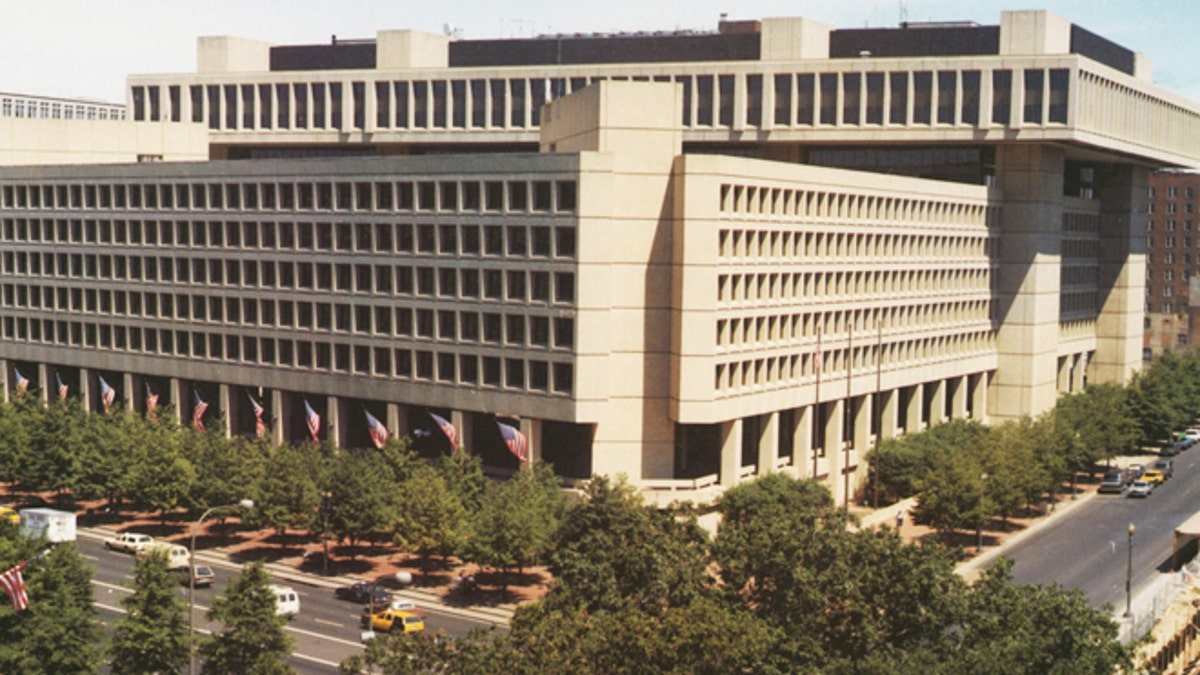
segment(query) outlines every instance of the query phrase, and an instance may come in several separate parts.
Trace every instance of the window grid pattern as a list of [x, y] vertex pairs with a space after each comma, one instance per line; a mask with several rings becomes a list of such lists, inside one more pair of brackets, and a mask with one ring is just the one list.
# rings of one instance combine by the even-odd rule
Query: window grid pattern
[[717, 399], [810, 384], [817, 378], [817, 335], [821, 335], [821, 374], [844, 378], [847, 371], [875, 370], [880, 357], [883, 369], [925, 366], [994, 353], [995, 337], [992, 310], [995, 270], [990, 258], [996, 236], [996, 208], [978, 204], [728, 183], [720, 186], [721, 222], [716, 241], [718, 266], [714, 386]]
[[1065, 207], [1062, 218], [1062, 247], [1060, 271], [1060, 321], [1065, 324], [1071, 322], [1093, 322], [1098, 318], [1100, 307], [1098, 274], [1099, 264], [1099, 237], [1100, 215], [1098, 206], [1087, 207], [1078, 200], [1067, 199], [1068, 203], [1074, 202], [1074, 206]]
[[572, 395], [575, 291], [575, 178], [566, 176], [542, 180], [457, 179], [453, 180], [223, 180], [150, 183], [73, 181], [0, 184], [0, 304], [4, 309], [0, 335], [13, 342], [329, 372], [566, 396]]
[[0, 117], [11, 118], [101, 120], [107, 121], [124, 120], [128, 117], [125, 105], [98, 102], [8, 94], [0, 94]]

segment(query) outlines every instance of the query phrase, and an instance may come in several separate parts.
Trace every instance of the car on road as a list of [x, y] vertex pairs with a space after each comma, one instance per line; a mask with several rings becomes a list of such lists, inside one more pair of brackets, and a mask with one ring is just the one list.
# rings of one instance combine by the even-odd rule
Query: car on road
[[377, 584], [358, 582], [348, 587], [338, 588], [335, 592], [336, 597], [366, 605], [372, 605], [377, 608], [389, 606], [393, 599], [392, 594]]
[[1174, 470], [1173, 469], [1173, 461], [1169, 459], [1160, 459], [1155, 462], [1154, 468], [1163, 473], [1166, 479], [1173, 477]]
[[1160, 456], [1167, 457], [1172, 457], [1176, 456], [1186, 449], [1187, 449], [1183, 441], [1176, 441], [1165, 446], [1160, 452]]
[[1112, 492], [1119, 493], [1125, 490], [1128, 485], [1127, 475], [1122, 469], [1110, 469], [1105, 474], [1099, 486], [1099, 492], [1104, 493], [1108, 493]]
[[188, 586], [190, 581], [189, 572], [193, 575], [195, 587], [199, 588], [211, 586], [215, 581], [215, 572], [211, 567], [203, 565], [198, 565], [193, 568], [187, 568], [176, 570], [175, 571], [183, 585]]
[[1140, 479], [1145, 470], [1145, 466], [1139, 463], [1129, 464], [1126, 470], [1133, 482]]
[[1164, 473], [1156, 469], [1151, 469], [1144, 472], [1142, 478], [1143, 481], [1154, 484], [1155, 486], [1160, 485], [1167, 479]]
[[374, 614], [371, 618], [370, 628], [374, 631], [392, 632], [401, 631], [406, 633], [415, 632], [423, 632], [425, 628], [424, 619], [413, 613], [389, 608]]
[[107, 539], [104, 542], [105, 547], [111, 550], [135, 554], [139, 551], [154, 545], [155, 541], [153, 537], [145, 534], [126, 532]]
[[1127, 493], [1127, 497], [1134, 497], [1143, 498], [1149, 496], [1153, 490], [1155, 484], [1142, 480], [1136, 480], [1130, 487]]
[[148, 556], [155, 552], [161, 552], [166, 559], [168, 570], [176, 570], [187, 569], [191, 564], [191, 556], [189, 550], [184, 546], [164, 541], [157, 541], [151, 545], [142, 547], [134, 554], [140, 559]]
[[276, 615], [293, 616], [298, 614], [300, 610], [300, 601], [299, 596], [293, 588], [289, 587], [272, 585], [271, 589], [275, 597]]
[[1200, 428], [1193, 427], [1186, 430], [1183, 435], [1196, 441], [1200, 441]]
[[376, 605], [375, 612], [372, 612], [371, 605], [363, 604], [361, 623], [364, 628], [370, 627], [371, 621], [373, 614], [383, 609], [407, 612], [418, 616], [425, 619], [425, 612], [417, 608], [413, 601], [401, 598], [397, 598], [384, 608]]
[[0, 519], [4, 519], [15, 525], [20, 523], [20, 517], [17, 511], [9, 507], [0, 507]]

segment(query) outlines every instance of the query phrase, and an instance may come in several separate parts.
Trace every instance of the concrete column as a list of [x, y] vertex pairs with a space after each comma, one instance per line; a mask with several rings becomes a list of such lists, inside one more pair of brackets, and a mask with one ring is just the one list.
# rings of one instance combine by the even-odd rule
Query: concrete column
[[740, 453], [743, 430], [743, 422], [739, 417], [738, 419], [721, 423], [722, 437], [719, 478], [720, 485], [724, 488], [734, 487], [737, 483], [740, 466]]
[[912, 392], [906, 410], [900, 412], [904, 415], [906, 435], [918, 432], [923, 429], [923, 423], [922, 416], [924, 401], [924, 392], [925, 384], [917, 384], [907, 389]]
[[520, 432], [525, 435], [528, 445], [528, 451], [531, 464], [542, 460], [542, 421], [538, 419], [523, 417], [520, 421]]
[[343, 428], [341, 410], [342, 406], [342, 402], [340, 398], [333, 396], [329, 396], [326, 401], [326, 408], [324, 424], [327, 438], [332, 445], [339, 448], [345, 446], [346, 434]]
[[10, 385], [9, 387], [10, 378], [9, 374], [10, 370], [10, 362], [6, 359], [0, 359], [0, 387], [3, 391], [0, 394], [4, 403], [10, 402]]
[[[363, 83], [364, 89], [364, 108], [363, 133], [370, 133], [377, 130], [378, 102], [376, 95], [376, 90], [375, 83], [368, 80]], [[353, 93], [351, 89], [351, 98], [353, 97]], [[351, 127], [353, 122], [351, 118]]]
[[825, 421], [823, 452], [828, 468], [824, 481], [833, 496], [835, 504], [842, 504], [844, 491], [841, 473], [844, 463], [842, 455], [842, 436], [844, 424], [844, 409], [845, 401], [839, 400], [827, 404], [828, 414]]
[[459, 439], [458, 443], [459, 447], [469, 452], [471, 451], [473, 444], [473, 415], [469, 412], [458, 410], [453, 410], [451, 416], [451, 424], [453, 424], [458, 432]]
[[121, 403], [130, 411], [136, 411], [137, 392], [139, 391], [136, 387], [136, 380], [141, 378], [137, 378], [131, 373], [124, 373], [122, 376], [122, 391], [120, 392], [122, 399]]
[[384, 422], [387, 429], [394, 434], [396, 438], [401, 438], [409, 434], [407, 418], [407, 414], [399, 404], [391, 403], [386, 404], [385, 420]]
[[778, 410], [767, 415], [762, 418], [761, 431], [758, 444], [757, 473], [761, 475], [774, 471], [776, 461], [779, 457], [779, 438], [780, 416]]
[[37, 396], [43, 403], [48, 402], [50, 389], [49, 382], [51, 382], [50, 369], [48, 365], [44, 363], [39, 363], [37, 376], [40, 386], [38, 387]]
[[941, 379], [932, 382], [925, 383], [926, 391], [932, 388], [929, 407], [930, 411], [928, 422], [929, 426], [933, 426], [946, 421], [947, 380]]
[[880, 393], [881, 397], [880, 424], [879, 434], [881, 439], [892, 438], [896, 436], [898, 427], [897, 419], [899, 395], [897, 390], [885, 390]]
[[[1047, 144], [1011, 144], [996, 148], [996, 181], [1003, 194], [1000, 223], [1002, 241], [998, 277], [997, 314], [1001, 319], [996, 339], [998, 363], [989, 414], [1004, 419], [1015, 419], [1025, 415], [1036, 415], [1053, 407], [1057, 397], [1057, 347], [1059, 339], [1060, 281], [1063, 199], [1064, 150]], [[1139, 321], [1142, 301], [1138, 298]]]
[[1070, 387], [1071, 374], [1071, 370], [1073, 362], [1073, 356], [1058, 357], [1057, 376], [1057, 386], [1059, 394], [1068, 392]]
[[987, 396], [989, 389], [989, 374], [985, 372], [973, 377], [973, 385], [971, 394], [972, 398], [972, 418], [982, 423], [987, 423], [988, 417], [987, 412], [988, 400]]
[[953, 385], [951, 395], [951, 419], [967, 419], [968, 376], [958, 376], [951, 381]]
[[1098, 276], [1099, 314], [1096, 325], [1097, 338], [1095, 351], [1090, 360], [1089, 381], [1123, 383], [1141, 368], [1142, 327], [1145, 287], [1145, 233], [1148, 196], [1148, 172], [1146, 168], [1129, 165], [1107, 165], [1097, 169], [1096, 193], [1101, 200], [1101, 209]]
[[812, 405], [796, 409], [795, 420], [795, 427], [793, 431], [793, 463], [797, 471], [797, 475], [810, 478], [815, 478], [812, 469], [814, 448], [813, 447], [813, 419], [814, 409]]
[[[173, 414], [177, 423], [181, 424], [184, 416], [183, 410], [185, 403], [183, 382], [178, 378], [171, 378], [169, 381], [169, 395], [172, 406]], [[89, 394], [86, 390], [90, 379], [82, 371], [80, 377], [82, 393], [84, 397], [85, 406], [90, 405], [91, 398]]]
[[1075, 393], [1079, 393], [1083, 391], [1087, 367], [1089, 360], [1087, 351], [1080, 354], [1074, 355], [1074, 366], [1072, 372], [1071, 392]]
[[285, 418], [289, 417], [286, 411], [285, 404], [285, 398], [283, 392], [278, 389], [273, 389], [270, 393], [271, 398], [270, 405], [270, 419], [266, 420], [269, 425], [271, 439], [275, 445], [281, 445], [284, 441]]
[[224, 423], [224, 437], [227, 439], [231, 438], [235, 430], [237, 417], [235, 407], [231, 398], [231, 386], [223, 383], [218, 385], [218, 395], [219, 419], [222, 419]]
[[854, 398], [855, 404], [852, 409], [853, 432], [852, 439], [854, 448], [860, 455], [870, 447], [872, 433], [873, 403], [871, 394]]

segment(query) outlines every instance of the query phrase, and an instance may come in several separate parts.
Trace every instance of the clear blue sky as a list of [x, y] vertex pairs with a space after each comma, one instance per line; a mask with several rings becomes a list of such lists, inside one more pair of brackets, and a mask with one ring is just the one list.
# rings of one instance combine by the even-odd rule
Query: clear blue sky
[[983, 24], [998, 24], [1001, 9], [1046, 9], [1126, 47], [1146, 54], [1155, 62], [1154, 81], [1161, 86], [1200, 103], [1200, 2], [1193, 0], [700, 0], [683, 3], [636, 0], [512, 0], [505, 2], [486, 0], [202, 0], [0, 0], [0, 91], [123, 101], [126, 75], [195, 71], [195, 38], [205, 35], [233, 35], [282, 44], [325, 44], [333, 33], [343, 38], [373, 38], [377, 29], [408, 28], [439, 33], [449, 23], [467, 39], [529, 36], [542, 33], [609, 32], [646, 30], [715, 29], [720, 14], [727, 11], [732, 20], [781, 16], [804, 16], [840, 27], [895, 27], [903, 13], [909, 21], [973, 20]]

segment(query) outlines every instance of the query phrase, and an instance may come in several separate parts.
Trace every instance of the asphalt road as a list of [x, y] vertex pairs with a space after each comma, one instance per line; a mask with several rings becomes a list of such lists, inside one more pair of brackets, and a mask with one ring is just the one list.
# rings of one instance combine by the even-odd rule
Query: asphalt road
[[[326, 675], [337, 672], [337, 664], [349, 656], [362, 651], [360, 620], [361, 605], [335, 598], [334, 590], [287, 581], [280, 584], [292, 586], [301, 597], [301, 611], [286, 628], [297, 644], [290, 663], [301, 673]], [[132, 592], [134, 558], [130, 555], [106, 550], [100, 541], [82, 537], [76, 542], [85, 558], [96, 567], [93, 579], [94, 593], [102, 622], [111, 623], [123, 610], [119, 600]], [[209, 622], [206, 617], [212, 600], [238, 572], [237, 565], [205, 562], [216, 570], [216, 582], [212, 588], [197, 588], [195, 596], [195, 623], [198, 633], [219, 629], [219, 625]], [[463, 636], [473, 627], [488, 627], [488, 623], [442, 612], [436, 607], [418, 605], [426, 614], [426, 630], [432, 632], [442, 630], [452, 636]], [[189, 589], [181, 584], [179, 592], [186, 602]]]
[[[1013, 576], [1016, 582], [1045, 584], [1056, 582], [1065, 587], [1083, 590], [1093, 608], [1099, 608], [1107, 603], [1120, 613], [1126, 608], [1126, 572], [1132, 570], [1133, 599], [1137, 599], [1139, 590], [1171, 572], [1174, 529], [1200, 510], [1200, 449], [1199, 445], [1175, 457], [1175, 475], [1145, 499], [1129, 498], [1122, 494], [1097, 494], [1062, 516], [1051, 521], [1004, 552], [1004, 556], [1014, 559]], [[1127, 531], [1130, 523], [1136, 528], [1132, 539], [1132, 565], [1129, 564], [1130, 538]]]

